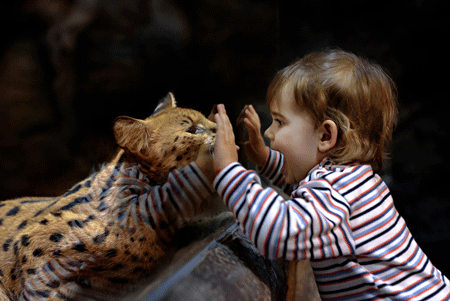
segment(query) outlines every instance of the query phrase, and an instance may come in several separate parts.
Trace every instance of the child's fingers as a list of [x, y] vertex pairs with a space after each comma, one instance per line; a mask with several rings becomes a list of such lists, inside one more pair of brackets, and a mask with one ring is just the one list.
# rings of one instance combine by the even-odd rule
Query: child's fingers
[[262, 134], [260, 133], [261, 127], [259, 117], [251, 104], [246, 112], [246, 117], [244, 121], [249, 132], [249, 137], [250, 141], [253, 141]]
[[260, 121], [259, 116], [252, 105], [250, 105], [246, 111], [246, 118], [247, 118], [254, 124], [259, 127], [260, 127]]
[[250, 119], [246, 118], [245, 120], [244, 118], [244, 122], [249, 132], [249, 134], [250, 136], [256, 134], [254, 133], [259, 133], [259, 129]]
[[226, 123], [223, 116], [219, 113], [218, 112], [215, 116], [215, 120], [217, 125], [216, 138], [217, 141], [225, 140], [227, 135], [227, 132]]
[[217, 108], [218, 113], [217, 114], [219, 115], [219, 119], [220, 121], [225, 123], [228, 118], [227, 114], [226, 113], [225, 106], [223, 104], [219, 104]]
[[248, 109], [251, 114], [256, 114], [257, 115], [256, 111], [252, 105], [248, 106]]
[[224, 115], [224, 111], [223, 104], [222, 106], [221, 104], [217, 106], [217, 111], [218, 111], [215, 115], [215, 117], [217, 125], [217, 131], [223, 130], [225, 125]]
[[237, 152], [238, 148], [235, 144], [235, 139], [232, 126], [226, 112], [224, 105], [218, 105], [218, 113], [214, 116], [217, 124], [216, 139], [214, 150], [214, 169], [216, 174], [226, 166], [229, 164], [238, 160], [238, 156]]
[[218, 108], [219, 120], [220, 124], [221, 122], [222, 128], [227, 128], [228, 126], [229, 120], [227, 115], [226, 112], [224, 105], [219, 105]]
[[247, 110], [249, 106], [247, 105], [245, 105], [243, 109], [241, 111], [237, 119], [236, 123], [238, 123], [243, 122], [243, 121], [246, 116], [246, 110]]
[[262, 139], [261, 133], [259, 128], [251, 127], [253, 126], [249, 125], [248, 124], [249, 140], [248, 142], [254, 147], [256, 147], [261, 143]]
[[218, 113], [221, 114], [225, 114], [226, 116], [226, 110], [224, 105], [223, 104], [219, 104], [218, 107]]
[[216, 115], [217, 131], [217, 135], [220, 136], [226, 140], [230, 140], [232, 138], [234, 141], [234, 135], [232, 126], [226, 112], [224, 105], [219, 105], [218, 108], [218, 112]]

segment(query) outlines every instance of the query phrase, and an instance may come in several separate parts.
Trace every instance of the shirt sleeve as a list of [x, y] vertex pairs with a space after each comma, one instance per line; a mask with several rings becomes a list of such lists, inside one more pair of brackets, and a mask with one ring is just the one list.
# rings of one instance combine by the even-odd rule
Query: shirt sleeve
[[264, 165], [259, 172], [262, 176], [266, 177], [272, 184], [280, 188], [285, 194], [290, 194], [292, 190], [292, 186], [287, 183], [284, 174], [282, 173], [284, 162], [284, 157], [281, 153], [276, 151], [269, 148], [269, 154]]
[[169, 233], [175, 229], [198, 212], [203, 202], [213, 195], [214, 191], [211, 185], [196, 164], [193, 162], [179, 170], [174, 170], [169, 173], [168, 180], [165, 184], [152, 186], [140, 179], [144, 176], [136, 169], [131, 170], [127, 177], [121, 177], [116, 184], [122, 187], [120, 192], [114, 200], [113, 213], [124, 226], [129, 225], [138, 225], [143, 221], [152, 228], [166, 229]]
[[282, 258], [290, 260], [311, 259], [320, 259], [353, 254], [355, 249], [349, 224], [349, 206], [343, 197], [336, 192], [327, 181], [319, 179], [304, 183], [292, 194], [292, 199], [284, 200], [273, 188], [263, 188], [257, 174], [244, 168], [238, 163], [232, 163], [219, 173], [214, 182], [214, 186], [228, 207], [232, 210], [239, 222], [242, 230], [256, 246], [264, 256], [271, 259]]

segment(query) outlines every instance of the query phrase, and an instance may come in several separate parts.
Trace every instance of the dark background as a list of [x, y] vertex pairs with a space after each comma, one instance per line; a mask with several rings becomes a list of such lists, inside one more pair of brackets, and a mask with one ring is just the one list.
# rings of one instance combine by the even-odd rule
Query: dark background
[[151, 114], [158, 101], [169, 91], [174, 92], [180, 106], [191, 107], [208, 114], [213, 103], [225, 103], [233, 120], [245, 104], [252, 103], [259, 109], [263, 120], [267, 114], [264, 106], [266, 89], [276, 71], [309, 52], [327, 47], [339, 47], [376, 61], [388, 71], [398, 85], [400, 105], [400, 121], [394, 136], [390, 161], [383, 175], [391, 190], [397, 207], [406, 220], [413, 234], [434, 264], [449, 276], [450, 268], [445, 245], [450, 242], [447, 147], [449, 135], [448, 100], [448, 10], [443, 1], [408, 0], [396, 1], [305, 1], [195, 0], [191, 1], [97, 0], [19, 0], [1, 4], [0, 15], [2, 30], [0, 49], [0, 198], [5, 199], [28, 195], [57, 195], [88, 174], [92, 168], [111, 158], [116, 148], [111, 131], [114, 118], [120, 115], [144, 118]]

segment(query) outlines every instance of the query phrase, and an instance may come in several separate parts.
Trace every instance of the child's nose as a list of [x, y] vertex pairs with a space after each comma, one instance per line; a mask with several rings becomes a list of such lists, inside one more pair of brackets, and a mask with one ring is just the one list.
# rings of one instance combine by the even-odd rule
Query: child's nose
[[264, 136], [270, 140], [273, 141], [274, 136], [273, 135], [272, 130], [271, 132], [271, 127], [270, 127], [265, 131]]

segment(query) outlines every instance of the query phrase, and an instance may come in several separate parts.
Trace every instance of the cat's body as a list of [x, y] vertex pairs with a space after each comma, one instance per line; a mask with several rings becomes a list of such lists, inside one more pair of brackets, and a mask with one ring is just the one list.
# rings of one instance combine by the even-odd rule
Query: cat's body
[[145, 120], [138, 120], [127, 117], [119, 117], [114, 125], [115, 138], [121, 149], [115, 158], [98, 172], [81, 181], [60, 197], [48, 198], [24, 198], [0, 202], [0, 301], [9, 300], [112, 300], [141, 278], [148, 276], [166, 255], [165, 248], [181, 224], [200, 211], [203, 202], [213, 194], [209, 181], [194, 162], [200, 149], [213, 146], [215, 135], [215, 124], [196, 111], [176, 107], [173, 95], [169, 94], [153, 115]]

